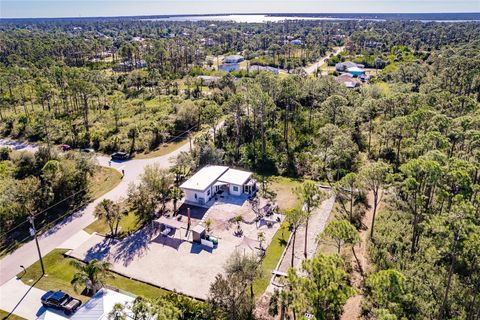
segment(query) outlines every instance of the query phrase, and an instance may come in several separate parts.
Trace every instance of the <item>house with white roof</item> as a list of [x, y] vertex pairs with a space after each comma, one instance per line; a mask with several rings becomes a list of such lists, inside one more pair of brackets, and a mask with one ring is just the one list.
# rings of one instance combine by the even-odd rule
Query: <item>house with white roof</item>
[[227, 193], [228, 195], [239, 196], [243, 194], [252, 194], [256, 189], [256, 184], [255, 180], [251, 178], [252, 172], [234, 169], [232, 169], [226, 166], [206, 166], [193, 175], [192, 177], [179, 186], [185, 192], [185, 202], [196, 205], [204, 205], [219, 193]]

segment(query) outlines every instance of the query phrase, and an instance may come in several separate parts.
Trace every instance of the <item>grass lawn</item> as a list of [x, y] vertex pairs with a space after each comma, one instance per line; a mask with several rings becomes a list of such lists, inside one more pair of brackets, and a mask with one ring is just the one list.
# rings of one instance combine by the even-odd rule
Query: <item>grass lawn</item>
[[[119, 236], [125, 235], [129, 232], [134, 232], [138, 230], [141, 226], [138, 222], [137, 216], [133, 212], [129, 212], [126, 216], [122, 217], [119, 224]], [[101, 219], [98, 219], [92, 223], [83, 230], [89, 233], [96, 232], [98, 234], [105, 235], [111, 232], [105, 220]]]
[[3, 311], [5, 310], [0, 310], [0, 319], [17, 320], [25, 320], [25, 319], [19, 316], [12, 314], [9, 317], [9, 312]]
[[256, 296], [260, 296], [265, 291], [269, 284], [272, 276], [272, 272], [276, 266], [284, 250], [288, 240], [290, 236], [290, 231], [288, 228], [288, 224], [284, 222], [276, 233], [271, 242], [261, 263], [262, 277], [258, 279], [254, 282], [254, 291]]
[[[301, 186], [303, 182], [302, 180], [279, 176], [273, 176], [268, 179], [269, 186], [267, 186], [267, 189], [276, 193], [276, 200], [278, 204], [279, 209], [283, 211], [294, 207], [300, 204], [297, 198], [294, 193], [294, 188]], [[259, 183], [260, 189], [261, 187], [261, 183]], [[261, 179], [258, 180], [261, 181]]]
[[188, 143], [189, 141], [188, 137], [182, 137], [184, 138], [179, 138], [178, 140], [165, 144], [161, 145], [160, 147], [153, 151], [149, 152], [139, 153], [135, 154], [134, 159], [143, 159], [152, 158], [156, 157], [163, 156], [171, 152], [172, 152]]
[[90, 185], [90, 196], [95, 199], [110, 191], [120, 183], [121, 179], [121, 173], [116, 170], [112, 168], [102, 167], [99, 166], [91, 179], [89, 183]]
[[[35, 287], [46, 291], [51, 290], [61, 290], [85, 302], [89, 298], [74, 291], [70, 283], [76, 270], [69, 262], [74, 259], [65, 257], [63, 254], [69, 250], [55, 249], [43, 258], [47, 275], [43, 277], [36, 283]], [[149, 298], [155, 298], [168, 292], [156, 287], [115, 274], [109, 273], [114, 277], [106, 279], [107, 285], [129, 292], [136, 295], [140, 295]], [[23, 272], [17, 275], [25, 284], [30, 285], [41, 276], [41, 269], [39, 260], [31, 266], [27, 268], [27, 273], [23, 275]]]

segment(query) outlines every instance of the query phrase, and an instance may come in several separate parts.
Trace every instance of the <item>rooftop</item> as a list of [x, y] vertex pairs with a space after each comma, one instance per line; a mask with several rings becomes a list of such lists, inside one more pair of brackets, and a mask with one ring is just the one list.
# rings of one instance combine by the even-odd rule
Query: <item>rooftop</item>
[[252, 174], [253, 173], [245, 171], [234, 169], [230, 169], [222, 175], [218, 180], [225, 183], [233, 184], [238, 185], [242, 185], [249, 179]]
[[83, 320], [87, 319], [94, 320], [104, 320], [108, 319], [108, 314], [113, 308], [115, 304], [119, 303], [123, 304], [128, 302], [132, 302], [135, 298], [109, 289], [101, 289], [89, 300], [84, 304], [70, 317], [65, 316], [63, 313], [49, 309], [39, 318], [43, 320], [62, 320], [66, 319], [75, 320]]
[[244, 58], [243, 56], [239, 55], [231, 55], [224, 57], [224, 60], [223, 60], [225, 63], [238, 62], [243, 60]]
[[208, 166], [203, 168], [196, 173], [189, 179], [183, 183], [180, 187], [181, 188], [195, 190], [203, 191], [213, 183], [223, 174], [229, 169], [227, 166]]
[[350, 67], [346, 70], [348, 70], [348, 72], [365, 72], [365, 70], [358, 67]]

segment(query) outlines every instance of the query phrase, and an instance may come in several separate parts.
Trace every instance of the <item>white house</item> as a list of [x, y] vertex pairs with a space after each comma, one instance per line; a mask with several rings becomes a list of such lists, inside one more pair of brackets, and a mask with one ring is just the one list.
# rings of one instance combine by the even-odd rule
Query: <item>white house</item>
[[225, 192], [230, 195], [239, 196], [243, 194], [250, 194], [256, 190], [256, 182], [251, 177], [253, 173], [245, 171], [230, 168], [226, 166], [206, 166], [193, 175], [192, 177], [183, 183], [180, 187], [185, 192], [185, 202], [193, 204], [204, 205], [215, 196], [215, 194]]

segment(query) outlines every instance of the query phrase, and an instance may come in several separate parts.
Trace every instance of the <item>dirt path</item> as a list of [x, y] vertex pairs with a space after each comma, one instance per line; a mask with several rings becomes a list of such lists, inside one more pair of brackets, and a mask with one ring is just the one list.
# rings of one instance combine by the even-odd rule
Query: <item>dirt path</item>
[[[340, 320], [353, 320], [360, 319], [361, 313], [361, 305], [363, 298], [362, 292], [363, 284], [363, 275], [369, 274], [370, 264], [368, 260], [368, 255], [367, 248], [373, 214], [373, 194], [369, 193], [367, 197], [370, 207], [367, 211], [362, 221], [366, 228], [359, 233], [361, 241], [359, 245], [355, 246], [355, 252], [358, 259], [358, 264], [352, 254], [352, 262], [353, 269], [351, 277], [353, 286], [360, 292], [358, 294], [350, 298], [344, 306], [344, 311]], [[377, 209], [377, 215], [383, 204], [381, 201]]]

